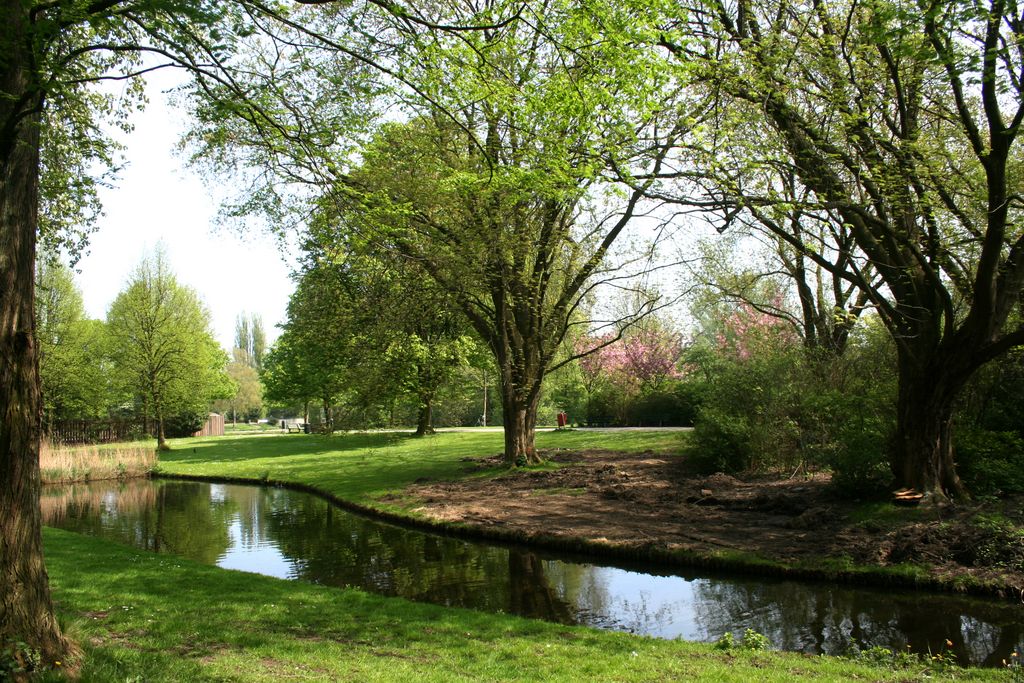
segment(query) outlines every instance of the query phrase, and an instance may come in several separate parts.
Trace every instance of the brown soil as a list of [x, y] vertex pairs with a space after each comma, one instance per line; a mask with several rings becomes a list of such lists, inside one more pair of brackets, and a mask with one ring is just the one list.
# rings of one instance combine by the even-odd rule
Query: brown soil
[[[687, 472], [679, 458], [648, 453], [636, 454], [596, 450], [544, 453], [545, 458], [562, 466], [552, 470], [514, 470], [494, 476], [470, 477], [454, 482], [424, 482], [405, 491], [421, 504], [416, 511], [436, 521], [468, 524], [506, 536], [577, 539], [624, 548], [655, 548], [661, 551], [690, 551], [706, 557], [725, 550], [750, 553], [787, 566], [815, 564], [824, 557], [878, 568], [908, 562], [928, 567], [933, 579], [950, 587], [981, 584], [1008, 597], [1021, 595], [1024, 588], [1024, 535], [969, 523], [981, 509], [975, 504], [929, 511], [912, 509], [884, 521], [855, 522], [850, 517], [859, 504], [837, 498], [826, 474], [778, 478], [765, 477], [738, 479], [728, 475], [695, 476]], [[467, 471], [490, 469], [500, 465], [500, 456], [467, 460]], [[1022, 513], [1019, 499], [1001, 508]], [[1024, 518], [1017, 518], [1018, 530], [1024, 525]]]

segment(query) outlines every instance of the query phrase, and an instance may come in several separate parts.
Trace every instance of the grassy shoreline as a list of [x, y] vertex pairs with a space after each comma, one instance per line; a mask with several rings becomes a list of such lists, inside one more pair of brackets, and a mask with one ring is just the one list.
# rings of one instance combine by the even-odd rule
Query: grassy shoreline
[[711, 645], [655, 639], [419, 603], [216, 568], [165, 555], [157, 555], [48, 528], [43, 539], [57, 608], [69, 633], [84, 647], [81, 681], [496, 681], [581, 681], [661, 681], [665, 680], [762, 681], [901, 681], [909, 679], [1007, 681], [1004, 670], [942, 668], [925, 662], [875, 663], [838, 658], [742, 649], [720, 650]]

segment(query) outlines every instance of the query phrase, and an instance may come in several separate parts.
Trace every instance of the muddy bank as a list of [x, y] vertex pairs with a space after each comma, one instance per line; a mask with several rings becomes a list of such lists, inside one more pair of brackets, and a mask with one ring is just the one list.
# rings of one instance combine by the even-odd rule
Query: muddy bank
[[[808, 576], [819, 566], [826, 575], [839, 574], [834, 568], [855, 566], [882, 569], [911, 564], [925, 568], [905, 581], [1019, 599], [1024, 589], [1024, 537], [978, 520], [999, 511], [1014, 519], [1018, 530], [1024, 527], [1020, 500], [960, 505], [950, 509], [928, 511], [882, 507], [866, 518], [863, 504], [838, 498], [831, 489], [828, 474], [776, 478], [764, 477], [741, 479], [722, 474], [701, 477], [688, 472], [682, 459], [650, 453], [632, 454], [594, 450], [544, 453], [545, 458], [562, 465], [559, 469], [504, 472], [495, 476], [472, 477], [453, 482], [422, 482], [404, 491], [419, 502], [414, 511], [437, 523], [466, 524], [504, 536], [580, 539], [593, 544], [655, 549], [660, 557], [667, 553], [731, 558], [752, 554], [783, 569], [792, 568]], [[499, 466], [499, 457], [466, 460], [467, 473]]]

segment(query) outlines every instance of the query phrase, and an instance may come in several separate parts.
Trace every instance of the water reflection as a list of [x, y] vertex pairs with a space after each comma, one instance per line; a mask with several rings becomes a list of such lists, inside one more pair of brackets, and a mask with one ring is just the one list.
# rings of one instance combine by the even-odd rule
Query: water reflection
[[281, 489], [168, 481], [134, 481], [47, 488], [41, 500], [46, 524], [124, 542], [151, 551], [173, 553], [218, 566], [335, 586], [354, 586], [383, 594], [446, 605], [512, 613], [569, 624], [583, 624], [668, 638], [709, 641], [750, 628], [768, 636], [775, 648], [816, 653], [844, 651], [852, 641], [862, 647], [879, 646], [923, 652], [944, 650], [948, 638], [962, 661], [995, 666], [1015, 648], [1024, 649], [1024, 615], [1021, 606], [942, 595], [894, 593], [791, 582], [680, 576], [572, 561], [520, 548], [481, 544], [403, 529], [347, 513], [314, 496]]

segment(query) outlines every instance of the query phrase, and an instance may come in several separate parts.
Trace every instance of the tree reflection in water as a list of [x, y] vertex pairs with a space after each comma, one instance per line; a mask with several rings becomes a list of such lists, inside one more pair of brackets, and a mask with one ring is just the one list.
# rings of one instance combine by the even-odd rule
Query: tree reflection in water
[[852, 640], [862, 647], [881, 646], [902, 650], [907, 643], [917, 652], [942, 651], [948, 638], [962, 661], [995, 666], [1015, 648], [1024, 649], [1024, 615], [1019, 606], [940, 595], [871, 591], [819, 584], [701, 577], [688, 579], [651, 568], [631, 570], [565, 559], [524, 549], [477, 543], [404, 529], [344, 512], [318, 497], [277, 488], [166, 481], [131, 481], [47, 488], [42, 497], [45, 524], [112, 539], [152, 551], [175, 553], [206, 563], [335, 586], [353, 586], [379, 593], [441, 604], [541, 618], [565, 624], [583, 624], [665, 637], [715, 640], [723, 634], [751, 628], [767, 636], [776, 648], [817, 653], [845, 651]]
[[762, 582], [700, 580], [695, 583], [695, 612], [707, 640], [715, 640], [727, 631], [735, 632], [750, 628], [767, 636], [775, 647], [786, 650], [837, 654], [847, 651], [853, 643], [862, 649], [877, 646], [923, 653], [945, 651], [949, 640], [960, 661], [986, 666], [997, 666], [1014, 648], [1024, 646], [1024, 623], [1012, 604], [967, 599], [956, 596], [896, 591], [886, 592], [790, 581]]

